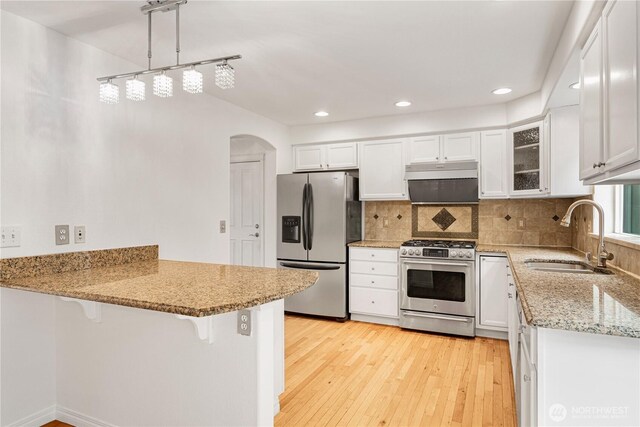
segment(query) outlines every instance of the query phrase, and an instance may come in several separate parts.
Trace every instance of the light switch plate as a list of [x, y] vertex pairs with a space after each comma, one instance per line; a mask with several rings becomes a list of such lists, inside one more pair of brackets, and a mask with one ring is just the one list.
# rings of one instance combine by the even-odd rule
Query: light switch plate
[[220, 229], [220, 233], [222, 234], [226, 233], [226, 221], [221, 219], [219, 229]]
[[21, 227], [17, 226], [5, 226], [1, 227], [0, 234], [0, 247], [6, 248], [11, 247], [19, 247], [21, 244]]
[[85, 243], [86, 241], [86, 227], [84, 226], [75, 226], [74, 229], [74, 241], [76, 244], [81, 243]]
[[250, 310], [238, 310], [238, 322], [237, 327], [239, 335], [251, 336], [251, 316], [252, 314]]
[[70, 239], [69, 230], [69, 225], [56, 225], [55, 228], [55, 239], [56, 245], [65, 245], [69, 244]]

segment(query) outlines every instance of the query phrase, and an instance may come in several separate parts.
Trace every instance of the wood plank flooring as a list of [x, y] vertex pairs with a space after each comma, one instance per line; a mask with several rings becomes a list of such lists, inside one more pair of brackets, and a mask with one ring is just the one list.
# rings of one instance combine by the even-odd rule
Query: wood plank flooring
[[507, 341], [481, 338], [467, 339], [402, 330], [396, 327], [369, 324], [351, 321], [344, 323], [288, 315], [285, 321], [286, 389], [281, 398], [281, 411], [275, 419], [276, 426], [456, 426], [515, 426], [515, 404]]

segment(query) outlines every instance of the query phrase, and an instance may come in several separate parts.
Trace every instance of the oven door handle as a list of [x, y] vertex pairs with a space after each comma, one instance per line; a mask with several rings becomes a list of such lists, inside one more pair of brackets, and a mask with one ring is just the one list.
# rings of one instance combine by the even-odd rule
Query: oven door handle
[[419, 261], [415, 261], [411, 260], [413, 261], [404, 261], [402, 265], [407, 266], [413, 264], [423, 265], [428, 266], [434, 265], [439, 266], [448, 266], [465, 267], [469, 267], [470, 263], [447, 262], [443, 262]]
[[455, 317], [441, 316], [435, 315], [410, 312], [403, 311], [402, 314], [405, 316], [414, 317], [427, 318], [441, 320], [448, 320], [460, 322], [469, 323], [473, 318], [465, 318]]

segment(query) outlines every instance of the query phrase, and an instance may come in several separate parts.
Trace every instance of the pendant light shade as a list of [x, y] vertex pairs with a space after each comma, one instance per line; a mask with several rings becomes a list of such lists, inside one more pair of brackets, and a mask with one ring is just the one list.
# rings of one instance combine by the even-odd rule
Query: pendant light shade
[[145, 82], [138, 80], [137, 75], [133, 79], [126, 80], [126, 98], [133, 101], [144, 101], [146, 96], [145, 89]]
[[153, 93], [157, 96], [163, 98], [171, 97], [173, 94], [173, 79], [165, 74], [164, 70], [161, 74], [154, 76], [153, 83]]
[[108, 104], [117, 104], [119, 101], [119, 87], [111, 82], [109, 79], [108, 81], [100, 83], [99, 94], [99, 98], [101, 102]]
[[201, 72], [195, 70], [195, 66], [183, 72], [183, 91], [194, 94], [201, 93], [203, 92], [203, 76]]

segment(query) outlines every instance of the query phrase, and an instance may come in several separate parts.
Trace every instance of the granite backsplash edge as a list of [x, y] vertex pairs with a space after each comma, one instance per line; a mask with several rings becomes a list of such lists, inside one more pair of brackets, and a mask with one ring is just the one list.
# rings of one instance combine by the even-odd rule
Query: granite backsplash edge
[[0, 259], [0, 281], [24, 277], [30, 277], [96, 268], [153, 260], [158, 258], [159, 245], [147, 245], [143, 246], [108, 249], [53, 254]]

